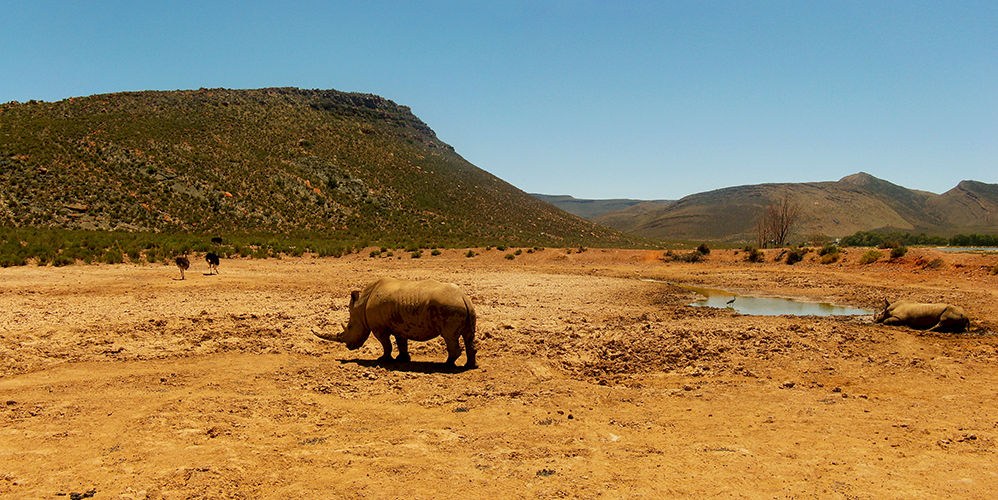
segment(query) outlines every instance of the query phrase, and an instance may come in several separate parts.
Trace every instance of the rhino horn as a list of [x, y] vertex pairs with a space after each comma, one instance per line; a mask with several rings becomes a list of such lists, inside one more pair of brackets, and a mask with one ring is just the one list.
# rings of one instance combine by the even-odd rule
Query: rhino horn
[[316, 336], [325, 340], [336, 341], [341, 341], [340, 338], [342, 334], [334, 334], [322, 333], [313, 328], [312, 333]]

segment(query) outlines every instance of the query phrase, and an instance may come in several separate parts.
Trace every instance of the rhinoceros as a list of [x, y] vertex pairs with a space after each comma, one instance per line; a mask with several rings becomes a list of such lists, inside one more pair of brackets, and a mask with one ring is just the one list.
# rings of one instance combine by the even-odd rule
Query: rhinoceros
[[476, 350], [474, 340], [477, 320], [475, 310], [470, 300], [457, 286], [430, 280], [411, 282], [385, 277], [370, 284], [361, 291], [352, 291], [349, 306], [349, 323], [345, 325], [342, 333], [325, 335], [314, 332], [319, 337], [328, 340], [342, 342], [351, 350], [360, 348], [372, 332], [383, 347], [384, 353], [378, 360], [392, 361], [391, 336], [395, 337], [399, 352], [396, 360], [402, 362], [411, 361], [407, 346], [408, 340], [426, 341], [442, 335], [449, 353], [445, 365], [452, 366], [461, 353], [459, 338], [463, 338], [467, 359], [465, 368], [476, 368]]
[[903, 325], [918, 329], [942, 332], [961, 332], [967, 329], [969, 325], [969, 319], [965, 311], [961, 307], [943, 303], [917, 303], [905, 301], [897, 301], [892, 304], [885, 299], [885, 306], [883, 311], [876, 313], [874, 319], [876, 323], [882, 323], [888, 325]]

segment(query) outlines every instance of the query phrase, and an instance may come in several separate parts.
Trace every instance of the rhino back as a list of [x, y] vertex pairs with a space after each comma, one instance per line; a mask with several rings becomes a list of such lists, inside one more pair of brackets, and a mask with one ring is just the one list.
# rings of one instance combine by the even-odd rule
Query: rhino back
[[374, 330], [388, 329], [396, 334], [412, 340], [427, 340], [442, 334], [459, 330], [471, 312], [466, 305], [464, 293], [455, 286], [434, 281], [406, 282], [390, 279], [382, 279], [367, 297], [365, 310], [368, 327]]

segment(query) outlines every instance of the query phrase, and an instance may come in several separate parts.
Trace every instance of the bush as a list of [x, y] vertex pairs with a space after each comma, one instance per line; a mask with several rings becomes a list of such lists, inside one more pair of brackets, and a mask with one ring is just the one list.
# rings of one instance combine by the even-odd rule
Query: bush
[[808, 251], [807, 249], [801, 248], [794, 248], [789, 251], [786, 256], [786, 262], [788, 265], [792, 265], [802, 260]]
[[820, 256], [831, 255], [833, 254], [836, 255], [840, 252], [840, 247], [836, 245], [825, 245], [818, 252]]
[[874, 250], [869, 250], [860, 258], [859, 263], [863, 265], [869, 264], [875, 262], [880, 259], [883, 255], [880, 251]]
[[514, 260], [515, 256], [512, 254], [507, 254], [503, 257], [507, 260]]
[[522, 254], [522, 249], [517, 249], [514, 253], [514, 255], [518, 256]]
[[710, 253], [710, 248], [705, 244], [707, 243], [701, 243], [697, 248], [696, 250], [700, 253], [704, 255], [709, 255]]
[[476, 256], [476, 253], [473, 251], [475, 250], [468, 250], [468, 252], [464, 255], [468, 258], [471, 258]]
[[926, 270], [927, 269], [940, 270], [946, 267], [945, 261], [941, 258], [936, 258], [930, 262], [925, 265]]
[[437, 249], [433, 249], [431, 252], [431, 254], [432, 256], [436, 256], [441, 255], [441, 251]]
[[821, 255], [819, 262], [822, 264], [830, 264], [836, 262], [840, 259], [841, 255], [840, 253], [837, 252], [833, 253], [829, 253]]
[[906, 253], [908, 249], [906, 246], [898, 246], [892, 248], [890, 253], [890, 257], [892, 260], [897, 259], [903, 257]]
[[410, 252], [411, 258], [415, 259], [417, 258], [421, 258], [422, 254], [422, 251], [418, 250]]
[[116, 249], [110, 249], [105, 252], [101, 258], [101, 262], [108, 264], [119, 264], [123, 263], [123, 255], [121, 251]]
[[372, 258], [380, 257], [381, 253], [381, 251], [379, 250], [373, 250], [369, 253], [369, 257]]
[[694, 251], [689, 253], [680, 255], [675, 257], [674, 259], [682, 262], [693, 263], [702, 261], [704, 258], [704, 254], [698, 251]]
[[749, 262], [760, 262], [764, 260], [764, 253], [758, 249], [750, 246], [745, 248], [746, 254], [746, 260]]

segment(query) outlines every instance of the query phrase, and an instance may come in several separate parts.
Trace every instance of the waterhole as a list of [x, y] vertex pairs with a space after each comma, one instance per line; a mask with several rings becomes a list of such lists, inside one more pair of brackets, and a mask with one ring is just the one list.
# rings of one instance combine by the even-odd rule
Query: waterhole
[[725, 290], [699, 287], [672, 282], [668, 282], [695, 292], [704, 297], [688, 305], [700, 307], [730, 308], [742, 314], [749, 315], [774, 316], [783, 315], [796, 315], [800, 316], [811, 315], [825, 316], [832, 315], [872, 315], [874, 311], [859, 308], [839, 306], [826, 303], [803, 302], [784, 298], [742, 296]]

